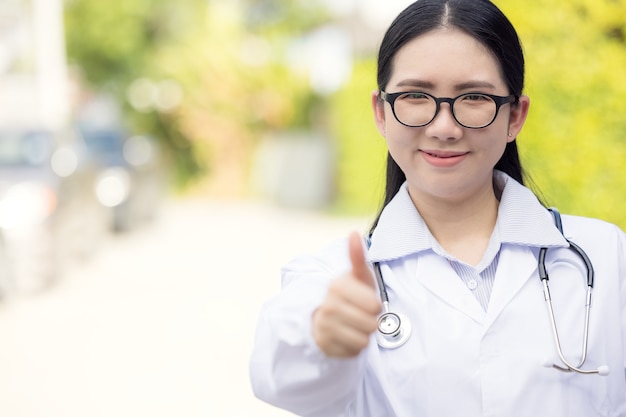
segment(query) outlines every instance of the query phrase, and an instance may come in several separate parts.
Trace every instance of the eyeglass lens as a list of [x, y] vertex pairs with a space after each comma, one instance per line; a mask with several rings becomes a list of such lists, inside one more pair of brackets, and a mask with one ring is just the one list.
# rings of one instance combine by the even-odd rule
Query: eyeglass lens
[[[497, 111], [497, 106], [495, 102], [491, 97], [484, 95], [475, 93], [460, 95], [453, 103], [452, 107], [452, 111], [457, 121], [461, 124], [467, 127], [483, 127], [491, 123], [495, 116]], [[427, 124], [434, 119], [437, 108], [437, 104], [434, 98], [428, 95], [420, 93], [407, 93], [400, 96], [396, 99], [394, 104], [395, 114], [399, 121], [410, 126], [421, 126]]]

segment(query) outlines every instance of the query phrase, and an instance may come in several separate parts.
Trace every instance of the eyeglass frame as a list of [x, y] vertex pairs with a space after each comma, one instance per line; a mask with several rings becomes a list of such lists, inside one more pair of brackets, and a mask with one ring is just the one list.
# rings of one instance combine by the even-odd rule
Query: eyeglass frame
[[[441, 107], [440, 103], [448, 103], [450, 107], [450, 111], [452, 116], [457, 123], [463, 127], [471, 129], [479, 129], [486, 128], [494, 122], [498, 115], [500, 109], [503, 105], [511, 103], [517, 103], [519, 99], [518, 95], [501, 96], [478, 92], [470, 92], [461, 94], [453, 98], [445, 97], [437, 97], [428, 93], [420, 91], [406, 91], [394, 93], [387, 93], [381, 89], [380, 94], [381, 99], [382, 99], [390, 104], [395, 119], [401, 124], [408, 127], [423, 127], [431, 123], [438, 115]], [[480, 95], [488, 97], [492, 99], [496, 105], [496, 109], [493, 117], [491, 121], [483, 126], [475, 127], [467, 126], [458, 120], [454, 112], [454, 104], [457, 99], [470, 95]], [[396, 114], [395, 107], [395, 102], [398, 97], [407, 94], [417, 94], [425, 95], [431, 98], [435, 101], [436, 107], [433, 117], [426, 123], [418, 125], [410, 125], [401, 121]]]

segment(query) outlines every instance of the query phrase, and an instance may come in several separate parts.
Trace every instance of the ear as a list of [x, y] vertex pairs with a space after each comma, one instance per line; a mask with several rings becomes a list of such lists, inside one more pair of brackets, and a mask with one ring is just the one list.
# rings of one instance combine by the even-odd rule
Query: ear
[[378, 90], [374, 90], [371, 95], [371, 102], [374, 116], [374, 120], [379, 131], [382, 136], [386, 138], [386, 131], [385, 108], [385, 102], [380, 98], [380, 94]]
[[530, 104], [530, 100], [528, 96], [521, 96], [519, 99], [517, 104], [511, 107], [509, 123], [509, 142], [515, 140], [515, 139], [521, 130], [527, 118]]

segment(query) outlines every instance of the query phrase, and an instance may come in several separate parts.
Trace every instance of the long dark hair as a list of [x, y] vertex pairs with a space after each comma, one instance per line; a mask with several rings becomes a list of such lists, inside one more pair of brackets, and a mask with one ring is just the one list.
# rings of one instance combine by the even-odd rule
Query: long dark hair
[[[377, 78], [378, 90], [385, 90], [393, 71], [393, 59], [400, 48], [416, 37], [442, 26], [458, 28], [468, 33], [490, 50], [500, 65], [501, 74], [511, 94], [521, 97], [524, 84], [524, 57], [521, 45], [516, 31], [506, 16], [490, 0], [417, 0], [398, 15], [386, 32], [379, 49]], [[372, 231], [376, 227], [382, 211], [399, 190], [406, 178], [404, 173], [388, 152], [387, 160], [385, 194], [383, 204], [372, 227]], [[525, 176], [519, 157], [516, 140], [508, 143], [502, 156], [494, 168], [506, 173], [523, 185]]]

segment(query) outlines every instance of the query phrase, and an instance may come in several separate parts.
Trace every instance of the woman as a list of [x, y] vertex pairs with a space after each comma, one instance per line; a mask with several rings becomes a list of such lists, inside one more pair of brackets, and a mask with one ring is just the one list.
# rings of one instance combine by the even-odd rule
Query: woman
[[[561, 416], [565, 417], [626, 416], [626, 235], [615, 226], [585, 217], [562, 216], [563, 236], [550, 213], [525, 186], [515, 140], [528, 114], [530, 99], [523, 94], [524, 59], [516, 32], [505, 16], [488, 0], [418, 0], [401, 13], [391, 25], [381, 44], [378, 62], [378, 90], [371, 95], [375, 121], [389, 148], [385, 204], [373, 227], [368, 249], [356, 233], [318, 254], [295, 259], [283, 269], [283, 291], [262, 309], [251, 364], [251, 380], [257, 397], [302, 416], [411, 416]], [[586, 278], [585, 259], [569, 249], [566, 237], [585, 250], [597, 276], [589, 325], [588, 354], [583, 362]], [[570, 367], [594, 371], [588, 375], [573, 371], [559, 358], [537, 263], [543, 258], [548, 273], [561, 350]], [[404, 317], [402, 334], [382, 336], [377, 327], [382, 307]], [[382, 305], [376, 287], [385, 289], [390, 302]], [[371, 265], [381, 272], [384, 282], [376, 281]], [[381, 324], [393, 328], [395, 315]]]

